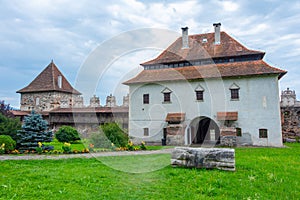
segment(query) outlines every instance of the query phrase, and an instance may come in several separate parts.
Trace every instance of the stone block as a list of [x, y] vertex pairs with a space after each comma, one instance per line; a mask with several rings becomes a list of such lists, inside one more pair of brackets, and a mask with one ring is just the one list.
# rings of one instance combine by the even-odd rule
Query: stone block
[[224, 148], [200, 148], [180, 147], [176, 147], [174, 151], [172, 152], [171, 161], [171, 165], [174, 167], [198, 168], [215, 169], [230, 171], [235, 171], [235, 151], [234, 149]]

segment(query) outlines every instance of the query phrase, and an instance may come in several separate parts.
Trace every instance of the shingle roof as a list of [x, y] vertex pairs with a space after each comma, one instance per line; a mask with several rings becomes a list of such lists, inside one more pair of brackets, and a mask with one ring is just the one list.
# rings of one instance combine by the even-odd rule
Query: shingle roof
[[123, 83], [127, 85], [137, 83], [161, 82], [162, 81], [187, 80], [193, 80], [211, 78], [216, 78], [223, 77], [221, 78], [230, 77], [234, 77], [255, 75], [278, 74], [280, 79], [286, 72], [286, 71], [273, 67], [269, 65], [262, 60], [252, 60], [254, 61], [235, 62], [215, 64], [196, 66], [189, 66], [177, 68], [158, 69], [150, 70], [144, 70], [135, 77]]
[[184, 121], [185, 119], [185, 113], [168, 113], [166, 117], [166, 120], [164, 121], [169, 122], [177, 122], [179, 123]]
[[[231, 37], [225, 32], [221, 32], [221, 43], [217, 45], [214, 42], [214, 33], [211, 33], [192, 35], [189, 36], [189, 48], [182, 48], [182, 37], [180, 37], [156, 58], [150, 61], [140, 64], [145, 65], [162, 64], [175, 62], [196, 60], [218, 58], [225, 57], [238, 56], [260, 54], [262, 59], [265, 53], [260, 51], [250, 50], [241, 44]], [[205, 42], [202, 41], [205, 39]]]
[[127, 107], [84, 107], [80, 108], [57, 108], [50, 111], [51, 114], [56, 113], [128, 113], [129, 108]]
[[[22, 89], [17, 91], [17, 93], [39, 92], [54, 91], [64, 92], [69, 93], [80, 95], [81, 93], [73, 88], [71, 85], [53, 62], [51, 62], [31, 83], [27, 86]], [[59, 87], [58, 82], [58, 76], [62, 76], [62, 83], [61, 87]]]

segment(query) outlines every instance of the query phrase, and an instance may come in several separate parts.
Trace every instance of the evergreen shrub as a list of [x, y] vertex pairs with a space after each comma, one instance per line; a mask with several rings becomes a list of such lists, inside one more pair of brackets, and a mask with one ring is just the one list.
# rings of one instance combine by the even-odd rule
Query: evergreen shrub
[[68, 143], [73, 142], [77, 140], [80, 140], [79, 134], [77, 130], [74, 128], [70, 126], [64, 126], [60, 127], [58, 131], [57, 131], [55, 135], [56, 139], [60, 142], [66, 142]]
[[0, 135], [0, 146], [2, 146], [3, 144], [5, 152], [11, 151], [15, 149], [16, 145], [16, 141], [15, 141], [8, 135]]

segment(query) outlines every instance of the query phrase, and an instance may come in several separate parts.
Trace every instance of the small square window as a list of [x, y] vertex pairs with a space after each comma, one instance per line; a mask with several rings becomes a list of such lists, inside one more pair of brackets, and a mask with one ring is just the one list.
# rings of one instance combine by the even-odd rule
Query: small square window
[[164, 102], [171, 102], [171, 93], [164, 93]]
[[149, 128], [145, 128], [143, 129], [144, 131], [144, 136], [149, 136]]
[[268, 138], [268, 130], [266, 129], [259, 129], [259, 138]]
[[196, 91], [196, 100], [198, 100], [203, 101], [204, 100], [203, 97], [203, 91]]
[[242, 135], [242, 129], [240, 128], [236, 128], [236, 136], [237, 136], [241, 137]]
[[149, 104], [149, 94], [143, 94], [143, 104]]
[[230, 89], [231, 93], [231, 99], [234, 100], [238, 100], [239, 98], [239, 89]]

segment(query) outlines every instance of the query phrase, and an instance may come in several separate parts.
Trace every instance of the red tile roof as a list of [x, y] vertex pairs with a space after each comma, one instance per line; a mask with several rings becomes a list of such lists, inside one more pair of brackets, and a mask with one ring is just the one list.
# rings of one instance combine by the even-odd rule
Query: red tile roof
[[279, 75], [279, 79], [287, 72], [277, 68], [272, 67], [266, 63], [262, 60], [255, 60], [253, 61], [236, 62], [215, 64], [196, 66], [189, 66], [177, 68], [158, 69], [152, 70], [144, 70], [139, 74], [135, 77], [123, 83], [126, 84], [145, 83], [154, 82], [169, 81], [180, 80], [193, 80], [210, 78], [227, 77], [251, 76], [254, 75], [265, 75], [270, 74]]
[[[189, 48], [182, 49], [182, 37], [179, 38], [173, 43], [164, 51], [156, 58], [150, 61], [140, 64], [143, 65], [150, 65], [157, 64], [170, 63], [184, 61], [188, 61], [206, 59], [237, 56], [260, 54], [262, 59], [265, 53], [260, 51], [250, 50], [241, 44], [224, 32], [221, 32], [221, 43], [218, 45], [214, 44], [214, 33], [191, 35], [189, 37]], [[206, 39], [207, 42], [203, 42], [203, 39]]]
[[127, 113], [129, 112], [129, 108], [127, 107], [83, 107], [81, 108], [57, 108], [50, 111], [50, 114], [57, 113]]
[[231, 120], [235, 121], [238, 120], [238, 112], [217, 112], [217, 120], [221, 120], [222, 121], [227, 120]]
[[168, 113], [166, 118], [166, 122], [177, 122], [179, 123], [184, 121], [185, 119], [185, 113]]
[[[70, 93], [80, 95], [81, 93], [74, 89], [57, 67], [52, 61], [29, 85], [22, 89], [16, 92], [18, 93], [39, 92], [57, 91], [62, 92]], [[58, 76], [62, 76], [62, 84], [61, 89], [58, 85]]]

